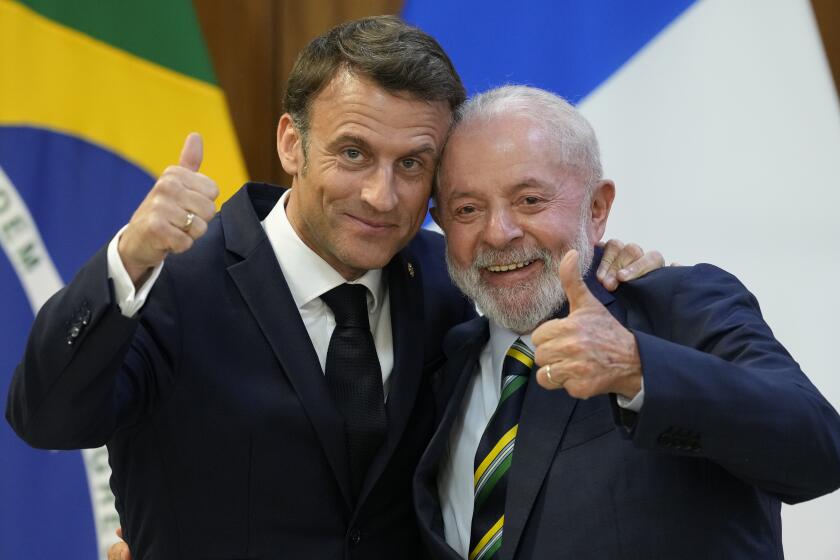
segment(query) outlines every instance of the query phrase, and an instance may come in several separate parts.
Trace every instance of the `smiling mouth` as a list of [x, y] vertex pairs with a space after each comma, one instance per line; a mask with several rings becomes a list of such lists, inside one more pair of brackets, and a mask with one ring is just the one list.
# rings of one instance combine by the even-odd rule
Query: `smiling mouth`
[[502, 272], [506, 272], [523, 268], [533, 263], [537, 259], [528, 260], [528, 261], [506, 264], [498, 265], [494, 265], [486, 267], [486, 270], [496, 273]]
[[396, 224], [381, 222], [370, 221], [360, 217], [348, 214], [349, 217], [362, 224], [368, 227], [378, 229], [382, 229], [386, 228], [395, 227]]

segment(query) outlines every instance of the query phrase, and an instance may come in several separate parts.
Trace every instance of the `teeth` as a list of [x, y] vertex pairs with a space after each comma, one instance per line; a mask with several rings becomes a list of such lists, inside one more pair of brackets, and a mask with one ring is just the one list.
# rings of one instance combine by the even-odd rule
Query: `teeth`
[[504, 272], [522, 268], [534, 262], [534, 260], [531, 260], [519, 263], [515, 263], [503, 265], [498, 265], [488, 266], [487, 269], [492, 272]]

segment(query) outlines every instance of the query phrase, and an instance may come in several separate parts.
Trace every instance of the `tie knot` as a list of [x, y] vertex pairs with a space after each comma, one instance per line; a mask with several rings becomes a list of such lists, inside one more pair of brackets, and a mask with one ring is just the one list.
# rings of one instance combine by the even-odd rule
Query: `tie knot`
[[344, 283], [321, 295], [321, 299], [328, 305], [334, 314], [337, 326], [363, 328], [369, 331], [370, 327], [368, 318], [367, 297], [367, 288], [360, 284], [350, 284]]
[[528, 376], [534, 365], [534, 356], [532, 350], [519, 338], [511, 345], [507, 352], [503, 364], [503, 377], [512, 375], [521, 376]]

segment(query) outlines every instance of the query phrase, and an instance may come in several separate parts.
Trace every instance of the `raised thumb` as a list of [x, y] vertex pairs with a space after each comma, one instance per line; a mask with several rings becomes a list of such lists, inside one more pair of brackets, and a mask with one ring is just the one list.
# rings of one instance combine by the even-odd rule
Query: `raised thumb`
[[179, 165], [195, 172], [199, 171], [203, 157], [203, 141], [200, 134], [193, 132], [186, 137], [179, 159]]
[[570, 313], [594, 300], [593, 296], [583, 280], [580, 273], [579, 260], [579, 253], [575, 250], [569, 250], [564, 255], [559, 266], [559, 275], [563, 288], [568, 300], [570, 309]]

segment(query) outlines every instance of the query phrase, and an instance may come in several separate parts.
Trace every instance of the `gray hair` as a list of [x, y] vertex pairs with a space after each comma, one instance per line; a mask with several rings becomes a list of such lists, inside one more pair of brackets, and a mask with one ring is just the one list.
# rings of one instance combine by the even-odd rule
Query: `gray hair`
[[562, 164], [578, 168], [583, 174], [589, 195], [596, 182], [602, 178], [603, 173], [597, 139], [590, 123], [569, 103], [561, 97], [548, 91], [533, 87], [520, 85], [505, 85], [473, 96], [459, 107], [455, 112], [453, 126], [450, 134], [468, 123], [484, 121], [499, 116], [507, 116], [513, 114], [529, 118], [534, 124], [545, 132], [555, 145], [557, 156]]

